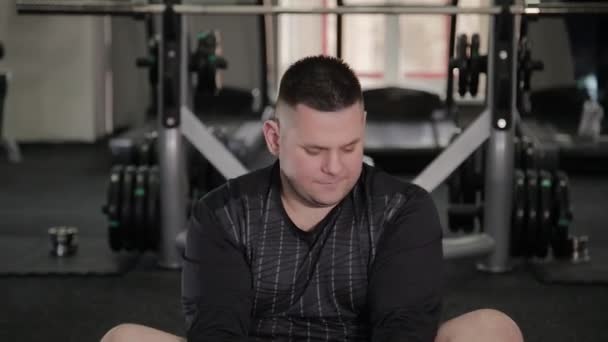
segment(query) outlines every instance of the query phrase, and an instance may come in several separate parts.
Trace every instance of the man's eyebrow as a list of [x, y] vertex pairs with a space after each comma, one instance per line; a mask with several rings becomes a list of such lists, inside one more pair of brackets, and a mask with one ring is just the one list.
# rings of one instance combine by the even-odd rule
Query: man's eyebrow
[[[313, 144], [304, 144], [303, 146], [306, 148], [311, 148], [323, 150], [327, 150], [328, 149], [327, 147]], [[353, 145], [357, 143], [362, 139], [359, 138], [357, 138], [352, 141], [340, 147], [347, 147]]]

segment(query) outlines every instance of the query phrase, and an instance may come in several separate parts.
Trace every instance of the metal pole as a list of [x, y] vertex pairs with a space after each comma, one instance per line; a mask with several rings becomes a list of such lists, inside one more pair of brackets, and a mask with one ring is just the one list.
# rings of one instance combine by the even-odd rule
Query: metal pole
[[[344, 58], [343, 57], [343, 51], [342, 47], [343, 43], [343, 16], [339, 14], [336, 17], [336, 57], [340, 59]], [[336, 7], [340, 7], [344, 6], [343, 0], [337, 0], [336, 3]]]
[[178, 5], [174, 7], [177, 13], [193, 15], [249, 15], [270, 14], [274, 15], [279, 14], [382, 14], [387, 15], [392, 14], [396, 15], [405, 14], [425, 14], [429, 15], [472, 14], [490, 15], [500, 13], [501, 8], [496, 6], [468, 7], [447, 6], [439, 5], [410, 5], [388, 6], [345, 6], [332, 8], [314, 7], [292, 7], [294, 8], [279, 6], [257, 6], [253, 5], [249, 6], [244, 5], [222, 6], [186, 5]]
[[181, 16], [169, 10], [162, 15], [161, 30], [162, 34], [160, 50], [159, 74], [161, 78], [159, 85], [159, 130], [158, 147], [160, 170], [161, 241], [159, 245], [158, 262], [161, 267], [170, 268], [179, 268], [181, 259], [175, 242], [178, 233], [186, 228], [186, 203], [183, 183], [184, 179], [182, 140], [180, 129], [180, 104], [183, 100], [180, 80], [182, 64], [179, 59], [183, 54], [182, 48], [183, 28]]
[[130, 16], [138, 14], [159, 14], [165, 12], [165, 5], [161, 4], [154, 4], [146, 5], [112, 1], [106, 1], [84, 2], [80, 3], [75, 1], [65, 1], [57, 0], [53, 1], [27, 0], [17, 0], [16, 7], [20, 14], [57, 14], [68, 15], [72, 14], [79, 15], [101, 15], [124, 16]]
[[[267, 20], [270, 20], [272, 18], [268, 18], [264, 15], [260, 15], [257, 19], [258, 19], [258, 35], [260, 38], [260, 69], [259, 67], [260, 75], [260, 94], [261, 98], [260, 111], [264, 109], [269, 103], [269, 94], [268, 90], [269, 86], [268, 77], [269, 77], [268, 68], [268, 63], [269, 55], [268, 57], [269, 47], [267, 33]], [[258, 0], [259, 5], [264, 5], [264, 0]], [[272, 42], [272, 38], [270, 41]]]
[[491, 20], [488, 55], [488, 83], [487, 99], [488, 107], [492, 111], [491, 131], [486, 156], [485, 187], [485, 199], [483, 225], [484, 231], [494, 239], [495, 245], [492, 253], [488, 255], [486, 260], [478, 264], [478, 269], [490, 272], [504, 272], [510, 270], [510, 241], [514, 163], [513, 139], [514, 135], [513, 121], [516, 108], [515, 94], [516, 78], [516, 46], [519, 26], [515, 25], [515, 17], [506, 11]]
[[604, 2], [577, 2], [573, 3], [563, 2], [554, 2], [550, 3], [542, 3], [525, 6], [519, 5], [511, 6], [511, 13], [518, 15], [554, 15], [577, 14], [589, 14], [608, 13], [608, 3]]
[[[456, 123], [460, 125], [459, 118], [455, 116], [453, 92], [453, 71], [451, 63], [451, 60], [454, 53], [457, 21], [457, 15], [450, 15], [450, 32], [448, 50], [448, 60], [446, 61], [448, 70], [447, 73], [447, 84], [445, 106], [451, 119], [453, 119]], [[458, 0], [451, 0], [451, 6], [458, 6]]]
[[[304, 14], [408, 14], [449, 15], [464, 14], [497, 15], [503, 10], [498, 6], [464, 7], [436, 5], [365, 6], [345, 6], [334, 8], [312, 7], [305, 7], [291, 8], [279, 6], [233, 5], [229, 6], [221, 5], [175, 5], [175, 13], [197, 15], [249, 15]], [[158, 14], [166, 11], [168, 6], [161, 4], [136, 4], [104, 0], [99, 0], [92, 2], [82, 2], [62, 0], [18, 0], [16, 4], [17, 11], [21, 14], [101, 15], [132, 15], [149, 13]], [[512, 5], [507, 8], [510, 13], [518, 15], [551, 15], [608, 13], [608, 4], [600, 2], [570, 3], [558, 3], [531, 5]]]

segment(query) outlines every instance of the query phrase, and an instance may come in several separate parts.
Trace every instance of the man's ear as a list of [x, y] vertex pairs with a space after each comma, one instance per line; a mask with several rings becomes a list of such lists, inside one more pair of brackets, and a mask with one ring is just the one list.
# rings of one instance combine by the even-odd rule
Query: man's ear
[[269, 119], [264, 122], [263, 127], [263, 132], [266, 144], [269, 151], [273, 156], [278, 157], [279, 150], [280, 130], [279, 124], [278, 120], [274, 119]]

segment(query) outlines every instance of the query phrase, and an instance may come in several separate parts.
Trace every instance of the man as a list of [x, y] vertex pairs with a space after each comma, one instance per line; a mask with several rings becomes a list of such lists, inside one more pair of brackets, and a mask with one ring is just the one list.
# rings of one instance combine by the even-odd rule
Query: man
[[[351, 69], [339, 59], [318, 56], [301, 59], [288, 69], [282, 79], [274, 118], [264, 123], [263, 131], [268, 148], [278, 159], [274, 165], [231, 180], [199, 200], [191, 218], [184, 258], [182, 298], [186, 317], [187, 341], [523, 341], [517, 325], [505, 315], [493, 310], [479, 310], [444, 323], [438, 331], [441, 304], [442, 260], [442, 232], [435, 207], [428, 193], [415, 185], [404, 183], [362, 162], [366, 120], [360, 84]], [[121, 325], [108, 333], [103, 341], [178, 341], [178, 337], [138, 325]]]

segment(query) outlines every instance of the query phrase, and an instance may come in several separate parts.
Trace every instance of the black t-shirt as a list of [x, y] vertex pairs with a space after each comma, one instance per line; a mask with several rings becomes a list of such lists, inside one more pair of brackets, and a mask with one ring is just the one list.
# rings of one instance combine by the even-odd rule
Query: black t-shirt
[[298, 229], [286, 214], [281, 201], [278, 162], [271, 166], [229, 181], [197, 202], [189, 226], [182, 278], [182, 300], [188, 328], [187, 337], [189, 342], [241, 341], [433, 341], [437, 330], [441, 306], [442, 256], [442, 232], [434, 204], [428, 193], [416, 185], [405, 183], [375, 168], [365, 165], [360, 178], [349, 194], [308, 233]]

